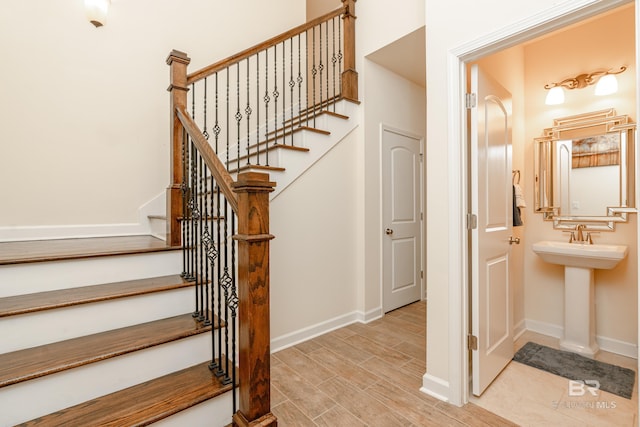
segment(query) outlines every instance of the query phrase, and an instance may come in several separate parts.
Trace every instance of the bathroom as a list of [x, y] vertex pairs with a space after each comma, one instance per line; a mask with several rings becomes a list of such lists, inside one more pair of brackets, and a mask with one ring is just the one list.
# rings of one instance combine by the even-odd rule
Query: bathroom
[[[569, 234], [553, 228], [553, 222], [544, 220], [543, 214], [534, 212], [534, 139], [542, 136], [543, 129], [553, 126], [554, 119], [612, 108], [620, 115], [628, 115], [633, 122], [637, 122], [636, 105], [635, 11], [632, 3], [484, 58], [477, 63], [513, 94], [512, 138], [512, 168], [520, 173], [514, 176], [523, 190], [527, 206], [522, 209], [523, 226], [513, 228], [513, 236], [520, 239], [520, 245], [512, 245], [510, 275], [514, 335], [517, 339], [524, 331], [530, 331], [558, 339], [563, 335], [564, 315], [564, 266], [546, 263], [532, 251], [532, 243], [544, 240], [569, 240]], [[616, 223], [614, 232], [604, 231], [593, 234], [593, 243], [626, 245], [629, 249], [627, 257], [612, 270], [595, 270], [595, 311], [596, 337], [601, 350], [636, 359], [638, 338], [637, 249], [637, 214], [629, 214], [627, 223]], [[616, 75], [619, 86], [618, 93], [600, 97], [594, 95], [594, 86], [565, 91], [565, 102], [560, 105], [545, 105], [546, 85], [582, 74], [603, 70], [617, 70], [626, 65], [626, 71]]]

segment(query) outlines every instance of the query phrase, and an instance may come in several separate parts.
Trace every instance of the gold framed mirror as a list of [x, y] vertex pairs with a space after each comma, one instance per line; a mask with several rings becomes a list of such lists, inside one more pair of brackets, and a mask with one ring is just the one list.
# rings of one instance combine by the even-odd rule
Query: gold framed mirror
[[545, 220], [553, 221], [555, 229], [573, 229], [576, 224], [584, 224], [588, 229], [610, 231], [614, 229], [616, 222], [627, 222], [627, 214], [637, 212], [635, 204], [635, 125], [627, 115], [618, 116], [613, 108], [594, 112], [555, 119], [552, 127], [543, 130], [543, 136], [534, 140], [534, 202], [535, 212], [543, 214]]

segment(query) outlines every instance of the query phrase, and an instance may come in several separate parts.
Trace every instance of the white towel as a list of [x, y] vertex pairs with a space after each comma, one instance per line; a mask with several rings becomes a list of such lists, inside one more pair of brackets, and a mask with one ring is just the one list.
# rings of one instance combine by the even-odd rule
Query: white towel
[[526, 205], [521, 187], [520, 188], [519, 184], [514, 184], [515, 193], [516, 205], [518, 207], [522, 208], [526, 207]]

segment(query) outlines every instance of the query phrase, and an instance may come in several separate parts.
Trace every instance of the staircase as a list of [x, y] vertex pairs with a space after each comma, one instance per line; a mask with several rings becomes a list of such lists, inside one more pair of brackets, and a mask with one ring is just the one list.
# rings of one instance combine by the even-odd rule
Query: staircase
[[[193, 412], [206, 410], [205, 406], [224, 406], [225, 411], [209, 411], [210, 425], [225, 425], [231, 422], [230, 396], [223, 396], [230, 386], [222, 385], [208, 367], [210, 357], [210, 326], [204, 326], [193, 318], [193, 283], [180, 278], [182, 252], [153, 237], [128, 237], [0, 243], [0, 353], [0, 399], [2, 410], [0, 426], [25, 425], [61, 426], [76, 425], [146, 425], [161, 419], [167, 425], [184, 425]], [[206, 401], [197, 411], [188, 409]]]
[[[187, 75], [188, 56], [173, 50], [166, 61], [171, 66], [171, 176], [166, 199], [167, 212], [149, 216], [153, 236], [113, 237], [0, 243], [0, 426], [133, 426], [154, 424], [170, 426], [277, 426], [270, 405], [269, 256], [269, 198], [275, 198], [357, 126], [357, 73], [355, 69], [355, 0], [344, 0], [341, 8], [225, 60]], [[279, 185], [275, 187], [266, 170]], [[227, 87], [217, 87], [225, 79]]]

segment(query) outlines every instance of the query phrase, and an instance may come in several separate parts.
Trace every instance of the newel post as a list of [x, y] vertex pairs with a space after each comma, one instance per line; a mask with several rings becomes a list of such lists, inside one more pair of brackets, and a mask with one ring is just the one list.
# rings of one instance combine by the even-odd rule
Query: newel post
[[356, 20], [355, 11], [355, 4], [357, 0], [342, 0], [345, 11], [343, 15], [344, 27], [344, 70], [342, 74], [342, 94], [343, 98], [353, 101], [358, 101], [358, 74], [356, 70], [356, 37], [355, 24]]
[[182, 150], [183, 138], [183, 127], [175, 112], [177, 107], [186, 107], [188, 90], [187, 81], [187, 67], [190, 61], [186, 54], [176, 50], [172, 50], [166, 61], [170, 68], [170, 84], [167, 90], [170, 92], [170, 119], [171, 133], [170, 156], [170, 171], [171, 181], [167, 190], [167, 224], [166, 228], [167, 244], [174, 246], [182, 245], [179, 218], [183, 216], [182, 186], [184, 170]]
[[273, 237], [269, 232], [269, 195], [276, 183], [269, 181], [268, 174], [253, 172], [239, 174], [237, 182], [233, 184], [234, 191], [238, 196], [238, 231], [234, 237], [238, 242], [239, 349], [239, 408], [233, 417], [233, 425], [241, 427], [249, 426], [258, 427], [277, 426], [277, 418], [271, 413], [270, 402], [270, 315], [269, 292], [269, 251], [270, 241]]

